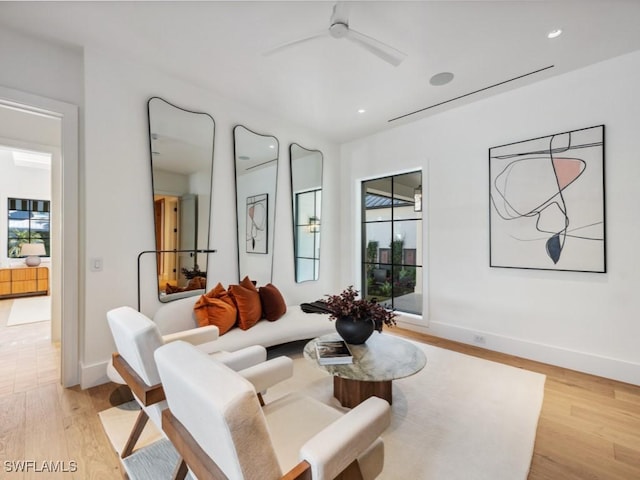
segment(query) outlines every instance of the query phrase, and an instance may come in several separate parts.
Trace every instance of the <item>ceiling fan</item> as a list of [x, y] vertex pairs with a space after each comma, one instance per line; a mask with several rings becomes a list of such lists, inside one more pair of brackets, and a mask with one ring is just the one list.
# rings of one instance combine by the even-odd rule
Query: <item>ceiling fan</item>
[[266, 56], [274, 54], [290, 47], [322, 37], [331, 37], [335, 39], [346, 39], [365, 49], [378, 57], [394, 66], [398, 66], [406, 57], [406, 54], [376, 39], [349, 28], [347, 2], [338, 2], [334, 5], [332, 14], [330, 18], [330, 24], [329, 28], [297, 40], [291, 41], [269, 50], [262, 55]]

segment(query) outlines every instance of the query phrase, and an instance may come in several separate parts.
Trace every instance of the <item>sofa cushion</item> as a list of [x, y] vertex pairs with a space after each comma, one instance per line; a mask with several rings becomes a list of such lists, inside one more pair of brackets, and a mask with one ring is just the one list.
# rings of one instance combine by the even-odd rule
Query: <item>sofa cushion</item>
[[262, 317], [262, 308], [258, 291], [248, 277], [245, 277], [239, 285], [230, 285], [228, 291], [230, 296], [234, 302], [238, 312], [238, 325], [240, 329], [247, 330], [255, 325]]
[[270, 321], [275, 321], [282, 317], [287, 311], [286, 303], [280, 291], [272, 284], [270, 283], [264, 286], [263, 286], [258, 289], [262, 308], [262, 317]]

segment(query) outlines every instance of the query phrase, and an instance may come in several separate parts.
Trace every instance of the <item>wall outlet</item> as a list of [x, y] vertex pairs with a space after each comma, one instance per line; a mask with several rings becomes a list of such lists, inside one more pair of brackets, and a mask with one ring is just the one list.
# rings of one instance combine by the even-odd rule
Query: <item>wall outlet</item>
[[484, 345], [486, 344], [486, 339], [484, 336], [477, 334], [473, 336], [473, 342], [477, 344]]

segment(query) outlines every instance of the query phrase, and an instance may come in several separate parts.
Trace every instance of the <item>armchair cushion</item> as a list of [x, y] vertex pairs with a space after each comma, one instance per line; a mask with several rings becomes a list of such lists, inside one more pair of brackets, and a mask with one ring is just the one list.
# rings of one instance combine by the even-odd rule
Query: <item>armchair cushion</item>
[[258, 290], [262, 307], [262, 313], [264, 318], [270, 321], [274, 321], [282, 317], [287, 311], [286, 303], [280, 291], [273, 284], [269, 283], [268, 285], [262, 286]]

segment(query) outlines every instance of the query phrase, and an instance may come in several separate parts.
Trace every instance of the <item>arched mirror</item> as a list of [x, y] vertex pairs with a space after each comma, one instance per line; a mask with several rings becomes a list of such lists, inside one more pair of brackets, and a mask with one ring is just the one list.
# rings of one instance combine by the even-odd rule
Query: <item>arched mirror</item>
[[160, 301], [165, 302], [188, 296], [200, 294], [206, 289], [207, 253], [196, 253], [197, 250], [209, 250], [209, 242], [214, 133], [214, 120], [209, 114], [190, 111], [176, 106], [158, 97], [153, 97], [148, 102], [148, 108], [156, 249], [159, 253], [155, 254], [158, 277], [158, 292]]
[[306, 149], [297, 144], [290, 144], [290, 163], [294, 245], [294, 254], [295, 276], [296, 282], [314, 281], [319, 279], [321, 222], [323, 157], [320, 151]]
[[235, 126], [234, 132], [236, 195], [238, 242], [238, 262], [240, 279], [247, 276], [261, 285], [271, 282], [272, 276], [277, 174], [279, 145], [276, 137], [257, 134], [242, 126]]

